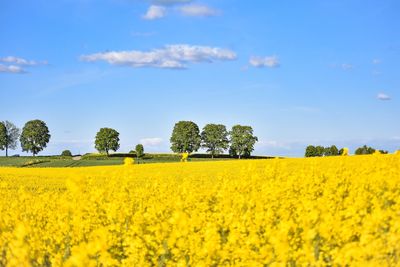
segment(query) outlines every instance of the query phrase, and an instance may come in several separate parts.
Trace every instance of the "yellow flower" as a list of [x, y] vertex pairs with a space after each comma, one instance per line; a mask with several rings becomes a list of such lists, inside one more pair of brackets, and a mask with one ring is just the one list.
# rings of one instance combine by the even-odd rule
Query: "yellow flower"
[[379, 150], [375, 150], [373, 154], [374, 155], [381, 155], [382, 154]]
[[134, 165], [134, 159], [129, 157], [128, 157], [124, 159], [124, 166], [129, 166]]
[[[111, 166], [79, 168], [0, 168], [0, 266], [129, 266], [289, 266], [400, 266], [400, 190], [400, 160], [398, 151], [397, 155], [298, 159], [204, 162], [193, 164], [172, 163], [135, 165], [135, 168]], [[134, 161], [128, 160], [128, 166], [132, 165]]]
[[187, 162], [189, 155], [189, 153], [187, 152], [186, 152], [182, 153], [181, 163], [182, 162]]

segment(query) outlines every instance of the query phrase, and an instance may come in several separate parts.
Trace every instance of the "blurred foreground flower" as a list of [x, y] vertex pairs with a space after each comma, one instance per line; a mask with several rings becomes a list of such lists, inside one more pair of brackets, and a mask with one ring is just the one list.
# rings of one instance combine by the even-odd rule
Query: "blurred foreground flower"
[[124, 159], [124, 166], [129, 166], [134, 165], [134, 160], [135, 159], [131, 158], [128, 157]]
[[186, 152], [182, 153], [181, 163], [182, 162], [187, 162], [189, 155], [189, 153]]

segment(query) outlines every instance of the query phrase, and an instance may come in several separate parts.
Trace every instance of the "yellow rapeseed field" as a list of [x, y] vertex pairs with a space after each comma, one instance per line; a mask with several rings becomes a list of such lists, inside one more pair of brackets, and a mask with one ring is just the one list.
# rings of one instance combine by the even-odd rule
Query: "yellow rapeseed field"
[[227, 266], [400, 266], [400, 155], [392, 155], [347, 156], [303, 159], [243, 160], [237, 161], [132, 165], [128, 162], [125, 166], [76, 168], [0, 168], [0, 266]]

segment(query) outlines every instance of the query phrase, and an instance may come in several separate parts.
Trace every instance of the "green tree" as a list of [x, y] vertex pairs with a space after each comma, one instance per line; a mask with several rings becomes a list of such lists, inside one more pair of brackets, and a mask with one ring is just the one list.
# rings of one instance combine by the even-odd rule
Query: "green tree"
[[310, 145], [306, 147], [305, 156], [306, 157], [316, 157], [316, 150], [315, 146], [311, 145]]
[[201, 138], [199, 128], [194, 122], [188, 121], [181, 121], [176, 123], [174, 127], [172, 135], [170, 139], [171, 145], [171, 150], [176, 153], [185, 153], [183, 152], [191, 153], [197, 151], [200, 147], [201, 142]]
[[105, 152], [109, 157], [109, 152], [110, 150], [114, 151], [114, 152], [118, 150], [120, 146], [119, 141], [120, 141], [119, 137], [119, 133], [115, 130], [110, 128], [101, 128], [97, 134], [96, 133], [95, 142], [95, 147], [100, 153], [104, 153]]
[[11, 149], [16, 149], [17, 145], [17, 142], [20, 135], [20, 130], [12, 123], [8, 121], [4, 121], [6, 122], [0, 122], [0, 150], [5, 150], [6, 152], [6, 156], [8, 156], [8, 150]]
[[32, 152], [34, 157], [36, 155], [45, 148], [50, 140], [51, 134], [50, 136], [49, 130], [45, 122], [38, 120], [31, 120], [26, 123], [22, 130], [22, 133], [20, 137], [21, 146], [23, 151]]
[[335, 156], [339, 155], [339, 151], [337, 147], [334, 145], [332, 145], [332, 146], [324, 148], [324, 156]]
[[[0, 121], [0, 150], [4, 150], [5, 148], [7, 137], [6, 132], [6, 128], [3, 122]], [[6, 154], [7, 156], [7, 151]]]
[[361, 147], [360, 147], [355, 150], [355, 154], [358, 155], [364, 155], [373, 154], [375, 151], [375, 149], [371, 147], [369, 147], [365, 145]]
[[70, 150], [64, 150], [63, 152], [62, 150], [61, 156], [66, 157], [72, 157], [72, 154]]
[[210, 153], [213, 159], [216, 155], [222, 154], [224, 150], [228, 149], [229, 143], [228, 136], [228, 132], [225, 126], [220, 124], [207, 124], [203, 129], [201, 136], [202, 144], [200, 145], [204, 148], [207, 148], [207, 152], [211, 152]]
[[250, 156], [251, 152], [254, 150], [254, 146], [258, 139], [257, 137], [253, 135], [253, 130], [251, 126], [234, 125], [230, 133], [231, 149], [235, 151], [240, 159], [243, 156]]
[[325, 154], [324, 153], [325, 150], [323, 146], [317, 146], [315, 147], [316, 151], [316, 156], [321, 157]]
[[140, 158], [144, 156], [144, 148], [142, 144], [137, 144], [135, 148], [135, 150], [137, 158]]

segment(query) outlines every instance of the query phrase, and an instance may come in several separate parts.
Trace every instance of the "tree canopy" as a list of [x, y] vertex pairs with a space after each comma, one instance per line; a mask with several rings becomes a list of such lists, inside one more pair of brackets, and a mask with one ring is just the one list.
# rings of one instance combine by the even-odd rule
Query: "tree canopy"
[[362, 155], [373, 154], [375, 151], [375, 149], [371, 147], [368, 147], [367, 145], [363, 145], [365, 146], [360, 147], [355, 150], [355, 154], [358, 155]]
[[21, 146], [23, 151], [32, 152], [34, 157], [36, 155], [45, 148], [50, 140], [51, 134], [50, 136], [49, 130], [45, 122], [38, 120], [32, 120], [27, 122], [23, 128], [22, 133], [20, 137]]
[[70, 150], [64, 150], [63, 152], [62, 150], [61, 156], [68, 157], [72, 157], [72, 154]]
[[202, 147], [207, 149], [207, 153], [208, 152], [211, 154], [212, 158], [217, 155], [218, 155], [224, 151], [229, 148], [228, 132], [225, 126], [220, 124], [207, 124], [203, 129], [202, 134], [201, 132]]
[[3, 122], [0, 121], [0, 150], [4, 150], [6, 145], [7, 136], [6, 132], [6, 128]]
[[8, 156], [8, 150], [11, 149], [16, 149], [17, 145], [17, 142], [20, 135], [20, 129], [18, 128], [12, 123], [8, 121], [4, 121], [6, 122], [0, 122], [0, 149], [6, 151], [6, 156]]
[[104, 153], [105, 152], [108, 156], [110, 150], [115, 151], [114, 152], [118, 150], [120, 146], [119, 141], [120, 141], [119, 137], [119, 133], [115, 130], [111, 128], [101, 128], [97, 134], [96, 133], [95, 142], [95, 147], [100, 153]]
[[340, 153], [338, 149], [335, 145], [333, 145], [329, 147], [317, 146], [310, 145], [306, 147], [305, 156], [306, 157], [313, 157], [332, 156], [336, 156], [340, 155]]
[[234, 125], [230, 133], [231, 141], [231, 151], [235, 151], [239, 158], [243, 156], [250, 156], [251, 152], [254, 150], [254, 146], [258, 139], [257, 137], [253, 135], [253, 130], [251, 126]]
[[137, 158], [139, 158], [143, 157], [144, 153], [144, 148], [142, 144], [137, 144], [135, 148], [135, 150]]
[[174, 127], [172, 135], [170, 139], [171, 145], [171, 150], [176, 153], [185, 153], [183, 152], [191, 153], [197, 151], [200, 147], [201, 142], [201, 138], [199, 128], [194, 122], [188, 121], [181, 121], [176, 123]]

